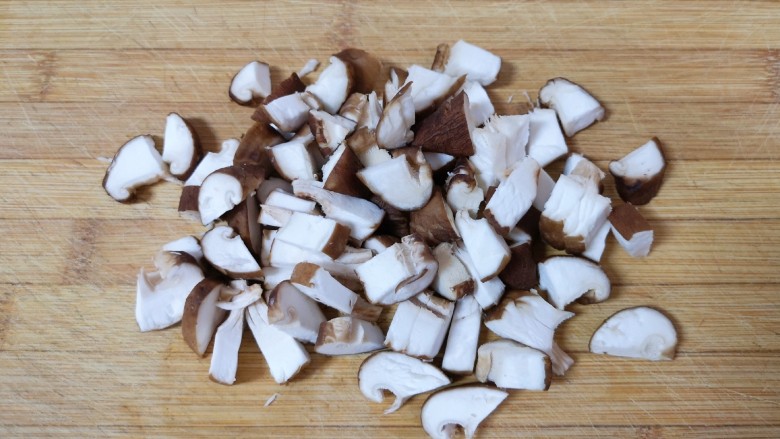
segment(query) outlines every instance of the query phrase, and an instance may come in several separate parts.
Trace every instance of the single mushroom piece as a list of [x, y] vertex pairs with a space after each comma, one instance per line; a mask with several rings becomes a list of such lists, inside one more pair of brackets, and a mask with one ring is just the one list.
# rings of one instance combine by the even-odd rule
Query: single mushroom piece
[[385, 339], [385, 345], [394, 350], [430, 362], [440, 351], [447, 333], [454, 310], [454, 303], [443, 298], [436, 296], [431, 291], [425, 291], [415, 296], [398, 304]]
[[222, 142], [220, 152], [207, 152], [198, 164], [194, 171], [190, 175], [184, 183], [185, 188], [192, 186], [200, 186], [205, 178], [217, 170], [234, 165], [234, 158], [241, 143], [236, 139], [229, 139]]
[[603, 193], [603, 185], [602, 181], [606, 174], [593, 163], [582, 155], [577, 153], [573, 153], [568, 156], [564, 166], [563, 174], [568, 176], [577, 180], [583, 185], [590, 185], [600, 193]]
[[411, 233], [416, 234], [421, 237], [430, 245], [435, 245], [445, 242], [454, 242], [460, 237], [457, 231], [451, 209], [446, 203], [440, 190], [436, 188], [427, 204], [418, 210], [411, 212], [409, 224]]
[[477, 128], [472, 131], [472, 138], [475, 148], [475, 153], [468, 159], [476, 170], [476, 181], [486, 193], [490, 187], [497, 185], [500, 180], [504, 178], [504, 173], [507, 166], [506, 158], [509, 144], [509, 140], [504, 134], [494, 131], [487, 127]]
[[659, 310], [644, 306], [639, 306], [618, 311], [606, 320], [594, 333], [591, 339], [589, 348], [592, 353], [657, 361], [674, 359], [677, 343], [677, 333], [673, 324], [669, 318]]
[[245, 315], [245, 307], [239, 307], [230, 311], [226, 320], [217, 328], [214, 340], [213, 349], [209, 371], [209, 378], [213, 381], [221, 384], [230, 385], [235, 383], [238, 360], [238, 355], [244, 331]]
[[395, 399], [392, 405], [384, 411], [384, 415], [395, 412], [408, 400], [413, 396], [434, 390], [451, 383], [450, 379], [436, 367], [419, 359], [395, 352], [389, 351], [383, 351], [371, 355], [364, 360], [360, 367], [358, 375], [360, 392], [371, 402], [382, 403], [385, 389], [394, 395]]
[[539, 275], [539, 285], [541, 289], [546, 291], [550, 302], [557, 308], [562, 310], [570, 303], [578, 299], [583, 303], [597, 303], [606, 300], [610, 294], [610, 282], [603, 270], [599, 265], [587, 259], [574, 256], [552, 256], [538, 265]]
[[279, 97], [258, 107], [253, 118], [261, 120], [257, 123], [269, 123], [274, 125], [280, 132], [287, 133], [294, 132], [303, 126], [307, 121], [309, 117], [309, 112], [313, 109], [310, 105], [311, 101], [309, 97], [303, 93], [296, 92]]
[[280, 240], [310, 250], [324, 253], [333, 259], [342, 254], [349, 238], [349, 228], [333, 220], [320, 216], [297, 212], [293, 212], [288, 222], [280, 229], [274, 240]]
[[263, 273], [260, 266], [242, 240], [230, 226], [217, 226], [205, 233], [201, 240], [204, 256], [214, 268], [225, 274], [234, 278], [249, 279], [262, 279]]
[[434, 71], [418, 65], [411, 65], [407, 71], [408, 75], [405, 82], [411, 84], [411, 97], [417, 114], [428, 112], [439, 106], [442, 102], [459, 90], [465, 81], [465, 77], [456, 78], [439, 72]]
[[186, 253], [193, 257], [198, 264], [200, 264], [203, 258], [203, 254], [199, 239], [193, 236], [186, 236], [184, 237], [165, 244], [161, 247], [161, 250], [169, 252], [177, 252]]
[[316, 179], [316, 169], [318, 168], [315, 163], [314, 158], [304, 142], [293, 140], [271, 147], [269, 150], [274, 167], [281, 177], [289, 181], [300, 179], [307, 179], [311, 180]]
[[510, 260], [511, 253], [504, 239], [496, 233], [487, 219], [474, 220], [467, 211], [459, 211], [455, 217], [456, 226], [463, 240], [466, 250], [470, 255], [479, 276], [480, 281], [485, 282], [495, 277], [503, 270]]
[[197, 135], [192, 126], [177, 113], [171, 113], [166, 117], [166, 122], [162, 157], [163, 161], [169, 165], [170, 174], [181, 180], [187, 179], [197, 166], [201, 156], [201, 146]]
[[[257, 189], [256, 196], [257, 201], [261, 204], [266, 203], [269, 197], [276, 192], [284, 194], [293, 194], [292, 184], [288, 181], [277, 177], [269, 177], [264, 180]], [[311, 202], [312, 206], [311, 209], [315, 208]]]
[[186, 299], [182, 319], [182, 334], [185, 341], [192, 350], [199, 356], [203, 357], [217, 327], [224, 319], [226, 312], [216, 305], [222, 291], [225, 286], [218, 281], [207, 278], [196, 284]]
[[539, 100], [541, 104], [555, 110], [567, 137], [572, 137], [578, 132], [603, 119], [605, 115], [605, 109], [590, 93], [581, 86], [565, 78], [558, 77], [550, 80], [539, 90]]
[[395, 244], [386, 250], [378, 254], [368, 261], [360, 265], [356, 269], [357, 274], [364, 287], [366, 297], [371, 303], [387, 305], [404, 301], [421, 292], [431, 284], [437, 273], [438, 265], [429, 248], [419, 236], [409, 235], [402, 238], [400, 243]]
[[538, 283], [537, 264], [534, 258], [531, 237], [523, 232], [525, 236], [511, 244], [509, 247], [511, 255], [510, 260], [506, 267], [499, 273], [499, 278], [508, 286], [512, 289], [527, 290], [535, 287]]
[[472, 439], [478, 427], [508, 396], [507, 392], [482, 385], [461, 385], [440, 390], [432, 394], [425, 402], [422, 407], [421, 420], [423, 428], [430, 437], [436, 439], [451, 439], [460, 426], [463, 430], [466, 439]]
[[284, 142], [284, 137], [267, 123], [255, 122], [243, 135], [234, 156], [234, 165], [239, 165], [245, 163], [254, 163], [262, 166], [269, 169], [271, 165], [271, 159], [268, 148]]
[[161, 156], [155, 148], [155, 144], [151, 135], [141, 135], [133, 138], [120, 147], [108, 167], [102, 184], [107, 193], [116, 200], [122, 202], [132, 201], [135, 190], [142, 186], [151, 185], [167, 176], [168, 172]]
[[470, 134], [474, 130], [475, 124], [471, 117], [469, 106], [469, 96], [465, 93], [461, 92], [438, 107], [435, 112], [421, 121], [416, 129], [416, 133], [412, 142], [412, 146], [419, 147], [426, 151], [443, 153], [459, 157], [465, 157], [473, 155], [476, 150]]
[[501, 66], [501, 58], [494, 54], [480, 47], [462, 40], [459, 40], [449, 48], [444, 65], [444, 73], [456, 77], [466, 75], [468, 80], [477, 82], [484, 86], [489, 85], [495, 81], [500, 70]]
[[466, 268], [471, 276], [475, 281], [475, 288], [473, 294], [475, 298], [483, 309], [489, 308], [498, 303], [505, 291], [505, 285], [499, 277], [495, 277], [487, 281], [481, 281], [475, 265], [471, 257], [462, 244], [456, 248], [455, 253], [457, 257], [463, 264]]
[[304, 66], [296, 73], [300, 77], [304, 77], [311, 73], [315, 71], [319, 68], [320, 62], [316, 59], [308, 59]]
[[342, 316], [330, 320], [321, 324], [315, 346], [315, 351], [320, 354], [333, 356], [340, 355], [350, 355], [366, 353], [384, 348], [384, 335], [381, 329], [376, 324], [351, 316]]
[[201, 216], [201, 221], [204, 226], [210, 224], [240, 203], [253, 193], [265, 177], [265, 168], [257, 164], [247, 163], [245, 164], [235, 165], [215, 171], [203, 180], [198, 195], [198, 210]]
[[264, 274], [263, 287], [267, 290], [271, 290], [275, 288], [281, 283], [290, 280], [295, 267], [273, 267], [264, 265], [263, 270]]
[[241, 238], [248, 249], [255, 255], [260, 255], [262, 242], [262, 228], [258, 222], [259, 208], [255, 195], [251, 193], [247, 198], [231, 210], [224, 214], [224, 218], [228, 226], [232, 227]]
[[257, 61], [252, 61], [244, 66], [233, 76], [229, 89], [229, 98], [240, 105], [255, 106], [271, 93], [271, 84], [270, 69], [268, 64]]
[[371, 54], [361, 49], [353, 48], [347, 48], [333, 55], [345, 63], [351, 66], [353, 77], [352, 90], [361, 93], [369, 93], [373, 92], [376, 78], [380, 77], [382, 69], [382, 64], [380, 60]]
[[568, 147], [557, 119], [555, 111], [551, 109], [536, 108], [530, 114], [530, 118], [529, 135], [527, 149], [528, 155], [536, 160], [541, 167], [545, 167], [568, 152]]
[[347, 98], [352, 89], [354, 70], [351, 64], [346, 63], [336, 56], [330, 56], [330, 65], [321, 72], [316, 82], [308, 86], [305, 90], [316, 97], [322, 104], [323, 109], [331, 114], [336, 114], [341, 106]]
[[480, 333], [482, 312], [480, 304], [473, 295], [467, 295], [458, 300], [456, 304], [448, 334], [446, 346], [442, 361], [442, 368], [448, 372], [465, 375], [473, 373]]
[[293, 267], [302, 262], [309, 262], [320, 266], [338, 278], [340, 282], [349, 284], [351, 288], [360, 287], [356, 270], [359, 264], [346, 264], [338, 261], [321, 252], [316, 251], [303, 248], [294, 244], [281, 240], [274, 239], [269, 256], [269, 264], [274, 267]]
[[495, 113], [494, 107], [486, 91], [482, 85], [474, 81], [466, 81], [463, 87], [463, 92], [467, 95], [469, 103], [469, 114], [471, 119], [475, 126], [480, 126], [487, 122], [490, 117]]
[[355, 130], [356, 124], [355, 122], [344, 117], [330, 114], [320, 110], [313, 110], [309, 112], [308, 123], [311, 131], [324, 156], [328, 156], [333, 153], [339, 145], [343, 143], [347, 136]]
[[499, 235], [507, 235], [531, 207], [532, 203], [536, 196], [538, 176], [541, 168], [533, 158], [527, 157], [517, 162], [507, 170], [508, 177], [500, 183], [486, 205], [483, 214]]
[[267, 319], [268, 323], [292, 336], [297, 340], [306, 343], [315, 343], [320, 326], [326, 319], [316, 302], [297, 288], [290, 281], [284, 280], [271, 290], [266, 292], [265, 299], [267, 306]]
[[432, 170], [425, 160], [422, 152], [418, 151], [411, 160], [406, 154], [381, 163], [363, 169], [358, 172], [358, 177], [370, 191], [379, 196], [389, 204], [400, 210], [409, 211], [419, 209], [425, 205], [431, 197], [433, 186]]
[[451, 243], [443, 242], [434, 248], [433, 255], [438, 264], [438, 269], [431, 288], [441, 296], [450, 300], [455, 301], [467, 295], [471, 295], [475, 289], [475, 281], [470, 274], [464, 265], [455, 254], [456, 250], [456, 246]]
[[390, 160], [392, 157], [388, 150], [379, 147], [376, 140], [376, 133], [365, 126], [357, 130], [350, 136], [346, 140], [346, 144], [356, 155], [364, 167], [368, 167], [377, 164]]
[[[301, 80], [302, 75], [294, 72], [291, 75], [282, 81], [273, 88], [271, 93], [263, 100], [263, 104], [267, 104], [281, 97], [289, 95], [297, 92], [301, 93], [305, 91], [306, 85]], [[251, 117], [254, 120], [260, 122], [269, 122], [263, 117], [262, 112], [259, 107]]]
[[606, 246], [606, 240], [611, 229], [611, 225], [609, 221], [605, 221], [602, 225], [596, 232], [591, 239], [586, 245], [585, 251], [581, 255], [599, 264]]
[[269, 193], [261, 207], [260, 213], [257, 220], [261, 224], [274, 227], [282, 227], [287, 223], [294, 212], [299, 212], [307, 214], [317, 214], [316, 203], [312, 201], [297, 197], [281, 189], [277, 189]]
[[608, 219], [614, 235], [621, 246], [627, 253], [633, 257], [644, 257], [649, 254], [653, 241], [654, 233], [650, 225], [637, 208], [630, 204], [620, 204], [614, 208]]
[[552, 374], [550, 358], [540, 351], [510, 340], [496, 340], [482, 345], [479, 349], [476, 370], [476, 377], [479, 381], [484, 383], [488, 381], [493, 382], [499, 389], [517, 389], [537, 391], [547, 391], [551, 383]]
[[383, 148], [388, 149], [392, 149], [402, 147], [411, 142], [414, 137], [411, 127], [415, 124], [415, 111], [410, 88], [412, 84], [408, 83], [403, 86], [385, 106], [381, 117], [378, 122], [376, 129], [376, 136], [377, 144]]
[[397, 95], [403, 84], [404, 86], [408, 74], [405, 70], [393, 67], [389, 72], [389, 78], [385, 84], [383, 100], [384, 106], [387, 106], [390, 100]]
[[355, 197], [364, 198], [370, 197], [371, 193], [363, 184], [357, 176], [357, 172], [362, 168], [360, 161], [355, 153], [346, 144], [341, 144], [329, 158], [327, 162], [322, 166], [322, 180], [324, 189]]
[[447, 202], [453, 211], [467, 210], [471, 215], [476, 215], [480, 207], [484, 200], [484, 191], [477, 183], [475, 171], [471, 163], [467, 160], [461, 160], [455, 167], [448, 177], [446, 184], [446, 196]]
[[375, 254], [381, 253], [389, 248], [393, 245], [400, 242], [400, 240], [398, 237], [391, 235], [373, 235], [367, 239], [362, 243], [363, 248], [371, 250]]
[[368, 95], [355, 92], [350, 95], [342, 105], [338, 112], [338, 116], [345, 118], [356, 123], [360, 120], [364, 111], [367, 111], [368, 101]]
[[308, 262], [299, 262], [295, 267], [290, 278], [290, 282], [304, 294], [314, 300], [339, 311], [346, 314], [351, 314], [360, 297], [333, 277], [327, 270], [316, 264]]
[[666, 168], [666, 164], [661, 142], [655, 137], [619, 160], [610, 162], [609, 169], [614, 178], [617, 191], [623, 201], [636, 205], [643, 205], [648, 203], [657, 193], [662, 183]]

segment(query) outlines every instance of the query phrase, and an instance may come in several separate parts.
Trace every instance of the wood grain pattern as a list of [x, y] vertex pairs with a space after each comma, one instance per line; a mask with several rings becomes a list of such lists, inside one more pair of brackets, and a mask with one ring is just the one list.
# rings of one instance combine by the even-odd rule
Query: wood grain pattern
[[[325, 61], [329, 54], [351, 45], [369, 49], [389, 65], [429, 64], [438, 43], [465, 39], [495, 51], [505, 60], [500, 77], [489, 91], [499, 113], [521, 112], [548, 78], [565, 75], [582, 83], [607, 105], [609, 118], [572, 138], [571, 148], [589, 155], [602, 167], [657, 134], [664, 141], [670, 162], [666, 181], [655, 201], [643, 209], [658, 237], [652, 253], [646, 260], [631, 260], [612, 239], [605, 255], [607, 271], [614, 284], [613, 298], [602, 304], [571, 307], [577, 316], [562, 326], [557, 340], [578, 362], [545, 393], [516, 392], [479, 430], [478, 437], [780, 437], [780, 270], [780, 11], [776, 1], [685, 1], [417, 2], [297, 1], [293, 2], [61, 1], [40, 2], [7, 1], [0, 3], [0, 304], [0, 437], [376, 437], [423, 437], [418, 414], [425, 397], [417, 397], [395, 415], [382, 416], [383, 405], [367, 403], [358, 392], [355, 375], [362, 358], [317, 357], [301, 376], [286, 386], [275, 386], [249, 332], [242, 343], [237, 386], [220, 386], [207, 379], [209, 358], [197, 359], [182, 342], [179, 328], [140, 335], [133, 317], [135, 275], [163, 242], [203, 231], [199, 225], [177, 218], [178, 187], [167, 182], [153, 186], [136, 205], [121, 205], [108, 198], [99, 186], [106, 166], [96, 158], [111, 156], [128, 137], [145, 133], [161, 136], [166, 113], [176, 111], [191, 119], [206, 148], [213, 150], [227, 137], [240, 137], [248, 127], [251, 110], [229, 102], [225, 92], [233, 71], [254, 57], [270, 62], [275, 81], [313, 57]], [[679, 356], [673, 362], [651, 363], [588, 355], [587, 340], [603, 319], [620, 309], [641, 304], [660, 306], [672, 316], [680, 330]], [[276, 403], [263, 408], [265, 401], [278, 392]], [[605, 193], [615, 196], [610, 180]]]

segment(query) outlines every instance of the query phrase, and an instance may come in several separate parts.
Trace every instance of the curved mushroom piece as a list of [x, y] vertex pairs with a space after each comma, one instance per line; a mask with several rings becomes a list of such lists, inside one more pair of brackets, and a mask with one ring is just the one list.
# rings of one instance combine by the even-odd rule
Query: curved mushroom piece
[[315, 96], [322, 104], [323, 109], [331, 114], [336, 114], [347, 98], [352, 88], [354, 71], [352, 66], [346, 63], [336, 56], [331, 56], [329, 59], [330, 64], [320, 74], [316, 82], [308, 86], [305, 90]]
[[200, 186], [205, 178], [217, 170], [228, 167], [233, 165], [235, 156], [240, 143], [237, 139], [229, 139], [222, 142], [220, 152], [207, 152], [198, 164], [194, 171], [190, 175], [184, 183], [185, 187], [192, 186]]
[[183, 315], [185, 301], [192, 290], [204, 277], [203, 273], [195, 258], [189, 254], [180, 252], [168, 251], [164, 249], [155, 256], [154, 261], [157, 271], [149, 273], [141, 269], [137, 279], [135, 317], [141, 331], [143, 332], [165, 328], [181, 321]]
[[610, 294], [610, 282], [601, 267], [588, 259], [572, 256], [553, 256], [538, 264], [539, 276], [539, 285], [541, 289], [546, 291], [550, 302], [557, 308], [562, 310], [570, 303], [578, 299], [585, 303], [596, 303], [606, 300]]
[[568, 147], [557, 119], [555, 111], [551, 109], [544, 109], [536, 108], [530, 114], [530, 123], [528, 144], [527, 149], [528, 155], [536, 160], [541, 167], [545, 167], [568, 152]]
[[640, 306], [619, 311], [610, 317], [596, 330], [590, 341], [590, 349], [592, 353], [632, 358], [645, 359], [653, 361], [666, 360], [672, 360], [675, 355], [677, 343], [677, 334], [674, 326], [670, 319], [660, 311], [650, 307]]
[[171, 113], [167, 116], [166, 121], [162, 158], [164, 162], [169, 164], [169, 170], [172, 175], [181, 180], [186, 180], [198, 164], [201, 154], [201, 146], [197, 135], [191, 125], [186, 121], [177, 113]]
[[386, 346], [396, 351], [428, 361], [432, 360], [439, 352], [446, 336], [454, 310], [454, 303], [435, 295], [431, 292], [425, 291], [399, 304], [389, 327], [385, 341]]
[[342, 254], [349, 238], [349, 228], [333, 220], [320, 216], [297, 212], [293, 212], [288, 222], [280, 228], [275, 238], [305, 249], [323, 253], [332, 258], [336, 258]]
[[371, 303], [387, 305], [400, 302], [406, 300], [422, 291], [432, 283], [438, 270], [438, 265], [428, 246], [417, 235], [410, 235], [401, 239], [401, 242], [392, 246], [356, 268], [357, 274], [364, 287], [366, 297]]
[[461, 160], [455, 167], [448, 177], [446, 184], [446, 195], [447, 203], [453, 211], [467, 210], [470, 215], [476, 215], [480, 207], [484, 200], [484, 191], [477, 183], [475, 171], [471, 163], [467, 160]]
[[246, 308], [246, 321], [265, 360], [275, 381], [280, 384], [285, 383], [295, 376], [304, 366], [310, 362], [310, 356], [302, 344], [286, 333], [267, 323], [267, 304], [260, 300]]
[[266, 292], [265, 298], [267, 306], [267, 319], [268, 323], [290, 335], [299, 341], [307, 343], [315, 343], [320, 326], [326, 319], [316, 302], [298, 289], [290, 281], [284, 280], [271, 290]]
[[452, 211], [445, 201], [440, 189], [434, 189], [430, 199], [426, 205], [419, 209], [410, 213], [410, 219], [409, 224], [411, 233], [416, 234], [424, 239], [430, 245], [435, 245], [445, 242], [453, 242], [460, 238], [456, 228]]
[[475, 264], [467, 251], [461, 244], [457, 248], [455, 253], [458, 258], [464, 265], [472, 277], [475, 281], [475, 287], [473, 295], [483, 309], [489, 308], [498, 303], [505, 291], [505, 285], [498, 276], [484, 282], [480, 280]]
[[[293, 195], [293, 190], [292, 185], [289, 181], [276, 177], [269, 177], [264, 180], [257, 189], [256, 194], [256, 198], [260, 204], [266, 203], [273, 193], [274, 196], [285, 195]], [[291, 209], [310, 213], [314, 211], [314, 203], [306, 202], [312, 206], [307, 209]], [[280, 204], [274, 204], [277, 205], [284, 205]]]
[[508, 396], [507, 392], [482, 385], [464, 385], [455, 387], [446, 388], [433, 393], [425, 402], [422, 407], [421, 420], [423, 428], [430, 437], [436, 439], [451, 439], [458, 428], [462, 427], [465, 437], [472, 439], [480, 423], [484, 421], [504, 400]]
[[199, 239], [193, 236], [186, 236], [184, 237], [164, 244], [160, 249], [169, 252], [177, 252], [186, 253], [193, 257], [199, 264], [203, 258], [203, 254]]
[[374, 90], [374, 86], [377, 78], [381, 75], [382, 67], [381, 61], [375, 56], [363, 50], [349, 47], [333, 55], [352, 67], [353, 77], [353, 82], [352, 87], [353, 91], [361, 93], [370, 93]]
[[411, 83], [411, 96], [414, 104], [415, 112], [419, 114], [430, 110], [436, 107], [440, 103], [453, 94], [461, 87], [463, 80], [452, 76], [434, 71], [418, 65], [412, 65], [407, 70], [408, 75], [406, 79], [405, 83]]
[[270, 69], [268, 64], [257, 61], [252, 61], [244, 66], [233, 76], [229, 89], [229, 97], [235, 102], [241, 105], [253, 106], [259, 103], [271, 93], [271, 84]]
[[303, 179], [314, 180], [316, 177], [316, 171], [317, 167], [311, 154], [304, 142], [297, 140], [291, 140], [291, 141], [273, 146], [269, 150], [272, 162], [274, 167], [281, 177], [289, 181], [293, 181], [297, 179]]
[[623, 249], [633, 257], [644, 257], [648, 255], [652, 245], [654, 233], [650, 225], [637, 209], [637, 208], [630, 204], [621, 204], [614, 208], [609, 217], [609, 222], [614, 235]]
[[463, 297], [456, 302], [452, 319], [448, 334], [446, 346], [442, 361], [442, 368], [447, 371], [458, 374], [471, 374], [474, 370], [474, 366], [477, 350], [481, 326], [481, 307], [474, 296], [470, 295]]
[[471, 118], [469, 97], [466, 93], [460, 92], [437, 108], [435, 112], [421, 121], [415, 135], [412, 146], [419, 147], [425, 151], [443, 153], [459, 157], [467, 157], [475, 154], [475, 147], [471, 134], [475, 127], [475, 123]]
[[505, 241], [490, 225], [487, 219], [473, 220], [466, 211], [459, 211], [455, 217], [455, 223], [464, 243], [466, 250], [470, 255], [479, 276], [480, 281], [485, 282], [497, 276], [506, 266], [510, 259], [511, 253]]
[[431, 286], [433, 290], [443, 297], [453, 301], [457, 300], [465, 296], [473, 293], [475, 289], [475, 281], [470, 274], [462, 262], [455, 255], [456, 247], [450, 243], [442, 243], [433, 249], [433, 255], [437, 262], [438, 268], [436, 275]]
[[371, 193], [363, 184], [357, 176], [357, 172], [362, 169], [362, 165], [356, 154], [346, 144], [341, 144], [330, 156], [328, 160], [322, 167], [322, 180], [324, 189], [351, 196], [362, 198], [366, 198], [370, 197]]
[[500, 183], [486, 205], [484, 211], [484, 216], [499, 234], [506, 235], [510, 232], [530, 208], [536, 196], [538, 176], [541, 168], [534, 159], [528, 157], [520, 160], [507, 170], [508, 177]]
[[160, 154], [155, 148], [155, 144], [151, 135], [141, 135], [131, 139], [119, 148], [106, 171], [102, 184], [108, 195], [120, 202], [130, 202], [137, 188], [155, 183], [167, 176], [168, 172]]
[[379, 327], [374, 323], [362, 320], [352, 316], [343, 316], [321, 323], [315, 346], [315, 351], [320, 354], [333, 356], [340, 355], [351, 355], [369, 352], [384, 348], [384, 335]]
[[360, 297], [355, 293], [346, 287], [333, 277], [329, 272], [318, 265], [308, 262], [299, 262], [295, 267], [290, 278], [291, 283], [303, 293], [312, 299], [346, 314], [352, 313], [356, 303]]
[[552, 376], [551, 363], [549, 357], [540, 351], [510, 340], [498, 340], [481, 345], [479, 349], [476, 370], [476, 378], [481, 382], [492, 382], [500, 389], [516, 389], [542, 391], [548, 390], [551, 383]]
[[590, 185], [600, 193], [603, 192], [603, 185], [602, 181], [606, 174], [592, 162], [580, 154], [573, 153], [568, 156], [563, 169], [563, 174], [579, 181], [583, 186]]
[[359, 387], [363, 395], [371, 401], [378, 403], [383, 402], [384, 390], [391, 392], [395, 397], [394, 403], [383, 413], [389, 414], [398, 410], [407, 400], [416, 395], [431, 391], [451, 383], [450, 379], [436, 367], [419, 359], [395, 352], [389, 351], [383, 351], [371, 355], [363, 361], [358, 372]]
[[432, 170], [425, 160], [422, 152], [418, 151], [411, 160], [408, 155], [402, 155], [392, 159], [363, 169], [358, 172], [358, 177], [370, 191], [379, 196], [386, 202], [399, 210], [408, 211], [419, 209], [427, 203], [432, 195], [433, 183]]
[[662, 146], [660, 141], [655, 137], [619, 160], [610, 162], [609, 169], [614, 178], [617, 191], [623, 201], [636, 205], [643, 205], [648, 203], [657, 193], [662, 183], [666, 168], [666, 164]]
[[252, 254], [240, 238], [230, 226], [218, 226], [205, 233], [201, 240], [204, 257], [219, 271], [234, 278], [251, 279], [262, 279], [262, 269]]
[[254, 116], [256, 119], [260, 119], [264, 123], [270, 123], [283, 133], [291, 133], [296, 131], [307, 123], [312, 107], [306, 102], [307, 97], [304, 93], [295, 92], [290, 94], [279, 97], [258, 107]]
[[255, 195], [251, 193], [247, 198], [231, 210], [224, 214], [223, 217], [228, 226], [232, 227], [240, 237], [249, 250], [256, 256], [261, 254], [262, 234], [262, 226], [258, 223], [259, 207]]
[[217, 327], [225, 317], [226, 311], [216, 305], [225, 286], [216, 280], [206, 278], [200, 281], [192, 290], [186, 298], [182, 320], [182, 334], [185, 341], [192, 350], [199, 356], [203, 356], [212, 338]]
[[482, 85], [475, 81], [467, 81], [463, 84], [463, 92], [467, 95], [469, 103], [469, 116], [475, 126], [483, 125], [495, 112], [494, 107], [486, 91]]
[[198, 207], [203, 225], [208, 225], [240, 203], [253, 193], [265, 177], [265, 168], [260, 165], [249, 163], [235, 165], [215, 171], [204, 179], [198, 194]]
[[605, 109], [589, 92], [579, 85], [565, 78], [558, 77], [550, 80], [539, 90], [539, 100], [541, 104], [555, 110], [567, 137], [572, 137], [578, 132], [603, 119], [605, 114]]
[[444, 65], [444, 73], [457, 77], [466, 75], [467, 80], [477, 82], [484, 86], [489, 85], [495, 81], [500, 70], [501, 66], [501, 58], [494, 54], [482, 48], [462, 40], [459, 40], [449, 48]]
[[415, 122], [415, 117], [414, 104], [411, 95], [411, 84], [408, 83], [401, 87], [390, 101], [385, 105], [382, 115], [377, 124], [376, 131], [376, 140], [378, 145], [386, 149], [394, 149], [404, 146], [413, 140], [414, 134], [411, 129]]
[[321, 110], [313, 110], [309, 112], [308, 123], [312, 133], [324, 156], [328, 156], [333, 153], [340, 144], [342, 144], [346, 137], [354, 131], [356, 127], [356, 122], [341, 116], [333, 115]]

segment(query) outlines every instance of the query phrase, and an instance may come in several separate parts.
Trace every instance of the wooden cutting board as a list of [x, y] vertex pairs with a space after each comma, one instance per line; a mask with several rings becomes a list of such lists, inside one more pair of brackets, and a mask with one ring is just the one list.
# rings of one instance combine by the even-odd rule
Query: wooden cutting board
[[[229, 79], [243, 64], [255, 58], [271, 63], [275, 82], [313, 57], [326, 63], [328, 55], [350, 45], [368, 49], [389, 65], [430, 64], [437, 44], [464, 38], [503, 57], [503, 71], [489, 91], [499, 113], [522, 112], [546, 79], [562, 75], [586, 85], [608, 107], [609, 119], [578, 134], [569, 145], [604, 166], [656, 135], [664, 141], [670, 161], [665, 184], [656, 199], [642, 210], [657, 232], [652, 255], [642, 261], [628, 258], [612, 239], [603, 262], [614, 286], [613, 298], [599, 305], [571, 307], [578, 315], [560, 328], [558, 341], [578, 362], [545, 393], [516, 392], [480, 427], [479, 437], [551, 436], [676, 437], [780, 437], [780, 273], [780, 5], [776, 1], [570, 2], [355, 2], [157, 2], [3, 1], [0, 7], [0, 428], [1, 437], [215, 436], [286, 437], [423, 437], [418, 417], [424, 397], [413, 398], [398, 414], [382, 416], [386, 404], [367, 403], [357, 390], [356, 373], [362, 358], [317, 357], [290, 385], [275, 386], [248, 332], [241, 349], [237, 384], [228, 388], [207, 380], [210, 357], [197, 359], [182, 341], [179, 328], [141, 335], [134, 321], [134, 278], [162, 243], [203, 229], [176, 216], [179, 187], [162, 183], [145, 192], [140, 203], [124, 205], [112, 201], [99, 187], [106, 165], [97, 158], [111, 156], [130, 136], [147, 133], [161, 137], [166, 114], [174, 110], [192, 120], [206, 147], [214, 150], [222, 139], [240, 136], [249, 125], [251, 111], [227, 100]], [[654, 363], [590, 355], [587, 340], [603, 319], [622, 308], [644, 304], [661, 307], [675, 319], [681, 338], [677, 359]]]

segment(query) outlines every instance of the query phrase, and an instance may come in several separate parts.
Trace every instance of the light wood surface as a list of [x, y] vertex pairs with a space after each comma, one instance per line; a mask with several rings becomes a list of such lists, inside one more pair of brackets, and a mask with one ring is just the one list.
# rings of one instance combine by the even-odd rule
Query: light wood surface
[[[228, 137], [240, 136], [249, 125], [251, 110], [229, 102], [226, 92], [231, 75], [251, 58], [270, 62], [275, 81], [314, 57], [322, 61], [344, 46], [362, 47], [380, 56], [387, 65], [430, 64], [437, 44], [465, 39], [500, 54], [505, 66], [490, 92], [499, 113], [519, 112], [547, 79], [563, 75], [584, 84], [608, 106], [609, 119], [577, 135], [570, 145], [604, 166], [655, 135], [665, 142], [670, 163], [665, 183], [657, 198], [643, 210], [657, 232], [651, 257], [634, 261], [610, 240], [604, 264], [614, 284], [614, 297], [602, 304], [572, 307], [578, 315], [560, 328], [559, 341], [578, 363], [546, 393], [515, 392], [479, 430], [478, 437], [780, 437], [780, 115], [780, 5], [777, 1], [569, 2], [440, 2], [397, 0], [393, 2], [242, 2], [94, 1], [0, 2], [0, 413], [0, 437], [369, 437], [423, 437], [418, 416], [424, 397], [415, 398], [394, 415], [382, 416], [385, 406], [366, 402], [357, 389], [356, 372], [362, 358], [319, 357], [290, 385], [276, 386], [248, 332], [241, 349], [237, 385], [228, 388], [207, 380], [209, 357], [198, 360], [182, 341], [179, 328], [141, 335], [134, 321], [134, 278], [162, 243], [203, 229], [177, 216], [178, 187], [165, 183], [154, 186], [145, 201], [127, 206], [112, 201], [99, 187], [106, 165], [97, 159], [110, 155], [131, 136], [147, 133], [161, 136], [166, 113], [176, 111], [191, 119], [209, 150]], [[657, 364], [587, 354], [587, 340], [603, 319], [621, 308], [644, 304], [664, 308], [677, 322], [681, 340], [677, 360]], [[269, 408], [262, 405], [275, 393], [279, 396]]]

